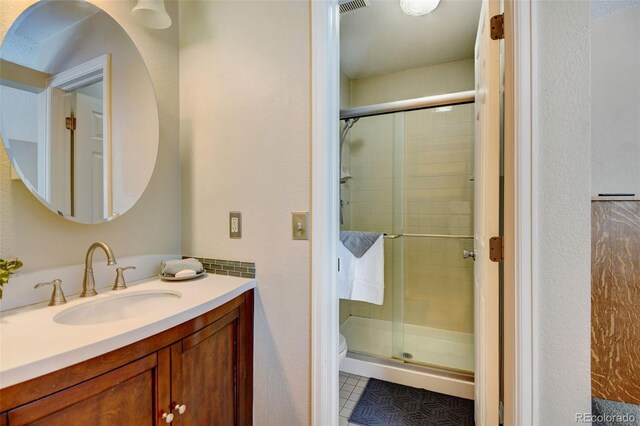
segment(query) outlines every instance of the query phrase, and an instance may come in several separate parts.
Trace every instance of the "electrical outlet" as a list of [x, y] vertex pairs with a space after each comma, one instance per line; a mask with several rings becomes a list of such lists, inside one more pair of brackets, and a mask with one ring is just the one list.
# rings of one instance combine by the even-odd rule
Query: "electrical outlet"
[[230, 218], [229, 223], [229, 230], [230, 238], [235, 239], [240, 239], [242, 236], [242, 227], [241, 212], [230, 212], [229, 217]]

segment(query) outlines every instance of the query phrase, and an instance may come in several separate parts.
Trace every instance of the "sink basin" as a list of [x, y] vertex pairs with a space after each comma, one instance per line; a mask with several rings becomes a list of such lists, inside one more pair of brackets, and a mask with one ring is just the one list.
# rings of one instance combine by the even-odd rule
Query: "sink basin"
[[105, 323], [135, 317], [153, 311], [162, 310], [169, 306], [181, 297], [181, 293], [167, 290], [146, 290], [148, 291], [132, 292], [120, 295], [116, 295], [70, 307], [57, 314], [54, 318], [55, 323], [69, 325], [84, 325]]

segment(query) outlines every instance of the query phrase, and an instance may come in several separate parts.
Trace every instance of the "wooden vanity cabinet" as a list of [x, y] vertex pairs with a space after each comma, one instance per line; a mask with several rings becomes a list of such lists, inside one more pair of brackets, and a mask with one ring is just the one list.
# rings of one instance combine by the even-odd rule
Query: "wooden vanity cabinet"
[[9, 425], [79, 425], [83, 424], [102, 425], [154, 425], [157, 380], [162, 377], [158, 372], [157, 354], [153, 354], [65, 390], [56, 393], [9, 411]]
[[[183, 339], [171, 347], [171, 393], [175, 406], [190, 404], [184, 414], [176, 416], [177, 425], [206, 425], [210, 424], [231, 425], [251, 425], [251, 398], [247, 398], [247, 392], [236, 393], [237, 383], [247, 383], [251, 372], [246, 359], [239, 359], [237, 354], [247, 351], [246, 340], [238, 339], [237, 332], [243, 328], [244, 319], [238, 316], [238, 312], [234, 311], [207, 327]], [[210, 368], [202, 370], [202, 364], [209, 363]]]
[[[253, 303], [253, 289], [226, 304], [194, 319], [161, 333], [104, 355], [0, 391], [0, 426], [33, 425], [162, 425], [172, 418], [171, 425], [252, 425]], [[91, 374], [92, 366], [97, 373]]]

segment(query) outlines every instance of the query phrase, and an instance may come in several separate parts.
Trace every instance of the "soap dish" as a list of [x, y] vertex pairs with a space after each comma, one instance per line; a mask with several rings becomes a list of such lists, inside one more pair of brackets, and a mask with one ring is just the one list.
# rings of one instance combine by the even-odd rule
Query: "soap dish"
[[198, 273], [194, 276], [179, 277], [175, 277], [175, 276], [159, 274], [159, 278], [163, 280], [170, 281], [183, 281], [188, 280], [195, 279], [202, 276], [206, 274], [206, 270], [204, 270], [199, 273]]

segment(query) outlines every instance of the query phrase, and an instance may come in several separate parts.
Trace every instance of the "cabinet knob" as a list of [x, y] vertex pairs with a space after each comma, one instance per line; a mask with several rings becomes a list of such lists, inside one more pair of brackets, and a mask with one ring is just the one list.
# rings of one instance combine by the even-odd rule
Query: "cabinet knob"
[[172, 422], [174, 418], [174, 414], [170, 413], [164, 413], [162, 414], [162, 418], [166, 423], [170, 423]]
[[186, 405], [182, 404], [176, 404], [174, 408], [175, 411], [179, 411], [177, 412], [181, 415], [185, 413], [187, 408]]

